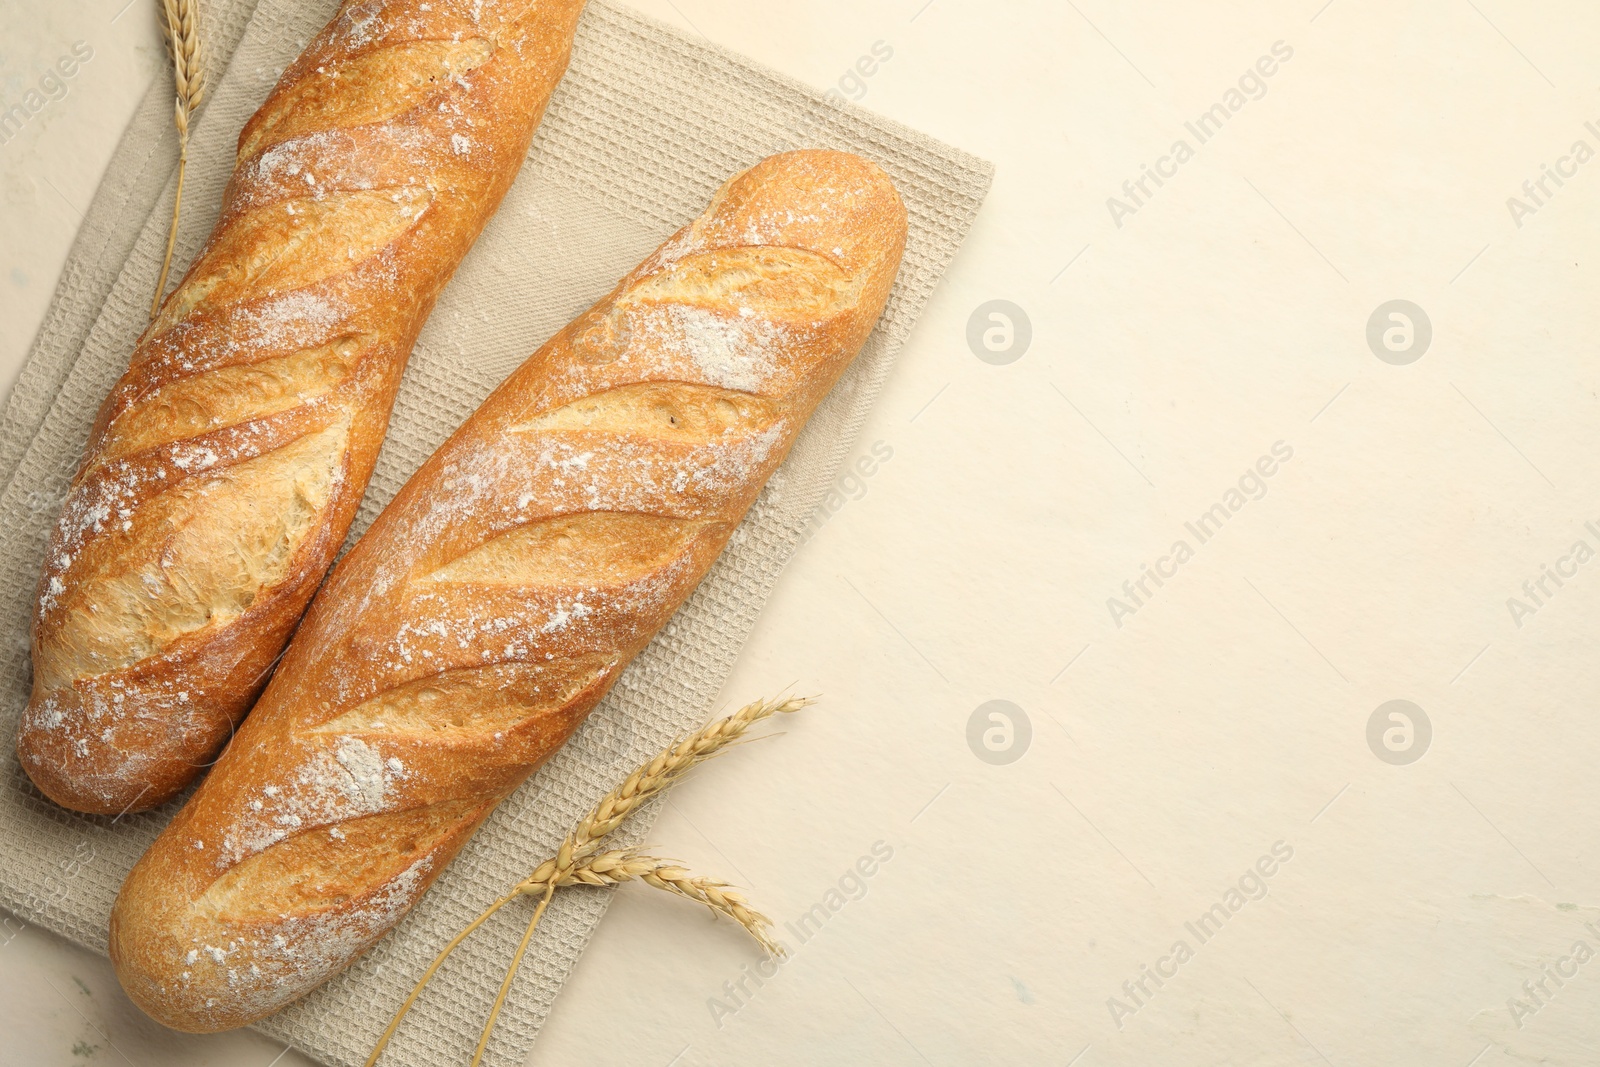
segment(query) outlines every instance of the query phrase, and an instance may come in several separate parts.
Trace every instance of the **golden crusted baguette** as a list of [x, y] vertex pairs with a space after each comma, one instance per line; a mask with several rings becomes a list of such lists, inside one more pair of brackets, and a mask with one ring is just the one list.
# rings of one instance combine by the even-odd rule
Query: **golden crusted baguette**
[[101, 814], [146, 809], [173, 797], [210, 762], [252, 703], [341, 543], [373, 469], [405, 362], [432, 304], [510, 185], [567, 59], [583, 0], [350, 0], [287, 71], [239, 137], [238, 162], [208, 244], [137, 345], [128, 370], [104, 403], [48, 551], [33, 630], [34, 689], [17, 738], [21, 764], [43, 792], [63, 806]]
[[337, 973], [407, 912], [495, 806], [560, 746], [701, 579], [812, 411], [862, 346], [884, 306], [904, 249], [906, 213], [883, 171], [850, 153], [807, 151], [773, 156], [727, 182], [703, 213], [516, 370], [420, 469], [337, 568], [316, 600], [262, 699], [210, 776], [130, 874], [111, 917], [110, 950], [125, 990], [150, 1015], [179, 1030], [210, 1031], [239, 1026], [277, 1009]]

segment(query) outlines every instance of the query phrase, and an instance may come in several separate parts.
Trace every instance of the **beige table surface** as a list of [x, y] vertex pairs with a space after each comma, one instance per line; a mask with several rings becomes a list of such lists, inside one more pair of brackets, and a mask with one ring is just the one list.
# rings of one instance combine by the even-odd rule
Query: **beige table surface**
[[[741, 751], [678, 791], [651, 838], [664, 851], [745, 885], [796, 952], [772, 977], [751, 980], [758, 957], [735, 931], [660, 893], [624, 889], [555, 1010], [533, 1063], [824, 1064], [1593, 1064], [1600, 1032], [1600, 858], [1593, 846], [1600, 734], [1593, 649], [1600, 637], [1600, 319], [1594, 246], [1600, 243], [1600, 15], [1590, 5], [1467, 0], [1115, 4], [1107, 0], [821, 0], [806, 5], [640, 0], [640, 8], [995, 161], [997, 181], [970, 240], [907, 348], [857, 449], [864, 466], [784, 576], [723, 697], [734, 702], [794, 683], [827, 699], [779, 740]], [[164, 59], [147, 0], [42, 5], [0, 1], [0, 101], [9, 108], [80, 40], [94, 53], [0, 151], [0, 380], [14, 378], [115, 138]], [[163, 1033], [123, 999], [106, 962], [10, 920], [0, 926], [0, 1064], [292, 1065], [299, 1055], [250, 1033], [198, 1038]]]

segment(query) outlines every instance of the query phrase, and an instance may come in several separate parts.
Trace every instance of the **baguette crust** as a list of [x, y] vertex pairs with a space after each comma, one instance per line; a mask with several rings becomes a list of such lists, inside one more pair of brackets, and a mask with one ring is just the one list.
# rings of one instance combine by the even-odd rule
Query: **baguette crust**
[[111, 814], [154, 807], [180, 792], [213, 758], [251, 705], [344, 538], [376, 461], [406, 359], [434, 301], [514, 178], [555, 84], [564, 71], [583, 0], [353, 0], [309, 45], [240, 134], [238, 162], [208, 244], [140, 340], [127, 371], [104, 402], [47, 554], [33, 630], [34, 689], [17, 737], [20, 763], [47, 797], [76, 810]]
[[845, 152], [802, 151], [771, 157], [726, 183], [709, 208], [516, 370], [420, 469], [328, 579], [259, 704], [205, 783], [129, 875], [112, 914], [110, 951], [125, 989], [146, 1012], [178, 1030], [211, 1031], [242, 1025], [273, 1011], [339, 972], [405, 914], [498, 803], [555, 751], [700, 581], [813, 410], [863, 344], [883, 309], [903, 252], [907, 215], [891, 183], [878, 167]]

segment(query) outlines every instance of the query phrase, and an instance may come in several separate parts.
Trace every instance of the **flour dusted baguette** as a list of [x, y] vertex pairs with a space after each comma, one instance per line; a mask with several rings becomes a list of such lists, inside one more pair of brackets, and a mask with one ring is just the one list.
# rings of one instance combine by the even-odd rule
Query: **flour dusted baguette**
[[371, 474], [406, 359], [436, 297], [508, 188], [567, 59], [583, 0], [350, 0], [286, 73], [240, 135], [237, 167], [207, 246], [138, 343], [128, 371], [106, 399], [47, 555], [33, 631], [34, 691], [17, 742], [22, 766], [46, 795], [69, 808], [105, 814], [152, 807], [174, 796], [215, 756], [255, 697], [342, 541]]
[[214, 770], [125, 881], [111, 920], [110, 952], [129, 996], [155, 1018], [180, 1030], [211, 1031], [245, 1024], [284, 1005], [339, 971], [406, 913], [494, 807], [560, 746], [701, 579], [814, 408], [864, 343], [884, 305], [903, 251], [907, 216], [894, 188], [878, 167], [847, 153], [808, 151], [773, 156], [726, 183], [703, 215], [665, 243], [603, 299], [543, 346], [425, 463], [328, 579], [262, 699]]

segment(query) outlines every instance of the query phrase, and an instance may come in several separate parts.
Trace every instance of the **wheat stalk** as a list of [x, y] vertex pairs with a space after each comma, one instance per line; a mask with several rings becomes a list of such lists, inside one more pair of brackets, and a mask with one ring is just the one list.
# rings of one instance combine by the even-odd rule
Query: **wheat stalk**
[[768, 936], [771, 920], [749, 907], [747, 899], [724, 882], [698, 877], [672, 861], [644, 855], [633, 849], [620, 849], [588, 856], [546, 882], [521, 882], [515, 891], [523, 895], [539, 895], [539, 902], [508, 967], [475, 1049], [471, 1067], [479, 1067], [499, 1014], [537, 926], [557, 888], [570, 885], [613, 886], [633, 879], [704, 905], [714, 914], [728, 917], [741, 924], [764, 949], [772, 955], [784, 955], [783, 947]]
[[787, 697], [774, 700], [757, 700], [674, 743], [630, 774], [625, 781], [605, 795], [565, 838], [556, 856], [542, 862], [531, 875], [500, 897], [453, 937], [428, 966], [375, 1045], [364, 1067], [375, 1065], [407, 1013], [443, 963], [463, 941], [493, 915], [520, 896], [536, 896], [540, 899], [504, 976], [471, 1063], [478, 1067], [498, 1016], [536, 928], [558, 888], [574, 885], [609, 886], [635, 880], [700, 904], [741, 924], [770, 954], [782, 955], [782, 947], [768, 936], [770, 920], [750, 907], [747, 899], [724, 882], [694, 876], [683, 867], [632, 848], [602, 850], [603, 840], [643, 805], [676, 783], [695, 767], [740, 741], [753, 725], [776, 714], [795, 712], [814, 703], [810, 698]]
[[152, 322], [157, 315], [167, 282], [178, 228], [186, 168], [191, 121], [202, 101], [204, 93], [204, 77], [198, 0], [160, 0], [162, 23], [173, 68], [175, 91], [174, 123], [178, 132], [180, 149], [175, 200], [163, 262], [149, 314]]

